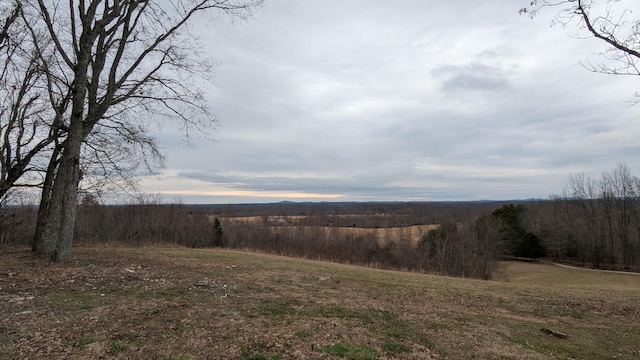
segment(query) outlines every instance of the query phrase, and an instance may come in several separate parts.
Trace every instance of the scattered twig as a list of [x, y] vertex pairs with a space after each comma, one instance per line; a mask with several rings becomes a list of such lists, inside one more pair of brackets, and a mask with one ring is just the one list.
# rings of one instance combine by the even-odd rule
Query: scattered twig
[[561, 339], [565, 339], [569, 336], [567, 334], [553, 330], [545, 328], [541, 328], [540, 331], [546, 334], [548, 334]]

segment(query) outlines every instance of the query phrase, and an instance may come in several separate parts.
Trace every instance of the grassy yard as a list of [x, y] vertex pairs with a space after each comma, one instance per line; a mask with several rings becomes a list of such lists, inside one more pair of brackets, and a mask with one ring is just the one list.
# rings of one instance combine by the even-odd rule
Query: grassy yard
[[[75, 260], [67, 265], [51, 264], [33, 259], [27, 249], [3, 249], [0, 253], [0, 358], [87, 359], [95, 358], [150, 359], [472, 359], [632, 359], [640, 357], [640, 276], [571, 270], [543, 264], [507, 263], [496, 281], [479, 281], [391, 271], [233, 251], [171, 248], [149, 248], [93, 247], [74, 249]], [[566, 338], [556, 337], [541, 329], [567, 334]]]

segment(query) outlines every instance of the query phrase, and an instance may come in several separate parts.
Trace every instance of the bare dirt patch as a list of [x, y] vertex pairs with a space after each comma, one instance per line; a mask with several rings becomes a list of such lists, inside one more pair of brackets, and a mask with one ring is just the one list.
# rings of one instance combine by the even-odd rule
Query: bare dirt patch
[[[633, 358], [640, 355], [640, 278], [636, 276], [621, 280], [589, 273], [570, 287], [571, 270], [535, 264], [530, 268], [517, 267], [508, 282], [487, 282], [381, 270], [298, 259], [223, 250], [197, 250], [173, 248], [143, 248], [95, 247], [74, 249], [74, 261], [66, 264], [52, 264], [34, 259], [26, 248], [1, 249], [0, 261], [0, 358], [95, 359], [104, 358], [143, 359], [351, 359], [508, 358]], [[566, 334], [564, 339], [548, 335], [542, 328]], [[596, 284], [617, 282], [601, 291]], [[549, 276], [526, 276], [538, 272]]]

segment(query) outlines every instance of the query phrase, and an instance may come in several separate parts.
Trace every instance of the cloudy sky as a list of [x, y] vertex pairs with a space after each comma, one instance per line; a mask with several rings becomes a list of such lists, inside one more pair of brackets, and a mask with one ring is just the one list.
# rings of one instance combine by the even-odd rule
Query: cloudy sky
[[209, 103], [221, 124], [213, 136], [217, 141], [195, 140], [188, 147], [170, 127], [158, 130], [158, 137], [169, 159], [161, 175], [143, 180], [141, 190], [188, 203], [226, 203], [294, 201], [407, 201], [547, 198], [551, 194], [561, 192], [566, 177], [579, 171], [598, 178], [601, 172], [610, 170], [619, 162], [625, 162], [636, 175], [640, 170], [640, 107], [628, 105], [640, 83], [633, 77], [614, 77], [590, 72], [579, 64], [602, 60], [595, 53], [605, 46], [592, 38], [580, 40], [571, 35], [581, 34], [576, 27], [549, 26], [557, 10], [548, 9], [533, 20], [517, 13], [529, 0], [372, 1], [368, 0], [328, 1], [268, 0], [249, 22], [230, 24], [223, 19], [197, 30], [204, 48], [217, 65], [215, 84], [207, 89]]

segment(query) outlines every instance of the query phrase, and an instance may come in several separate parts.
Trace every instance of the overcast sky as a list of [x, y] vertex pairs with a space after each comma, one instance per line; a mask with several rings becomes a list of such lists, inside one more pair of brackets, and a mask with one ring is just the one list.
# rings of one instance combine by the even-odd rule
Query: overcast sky
[[548, 9], [533, 20], [517, 13], [529, 0], [372, 1], [368, 0], [268, 0], [249, 22], [230, 24], [224, 19], [196, 30], [205, 49], [217, 66], [214, 85], [207, 89], [209, 104], [222, 125], [213, 135], [217, 142], [196, 140], [188, 147], [171, 128], [162, 128], [157, 134], [168, 157], [167, 168], [158, 176], [142, 181], [144, 192], [161, 194], [168, 202], [180, 199], [185, 203], [227, 203], [297, 201], [404, 201], [510, 199], [543, 198], [562, 191], [562, 184], [570, 174], [582, 172], [595, 177], [624, 161], [636, 175], [640, 169], [640, 107], [628, 105], [640, 83], [635, 77], [614, 77], [590, 72], [579, 64], [601, 60], [595, 53], [605, 46], [594, 39], [576, 40], [577, 27], [549, 26], [556, 9]]

